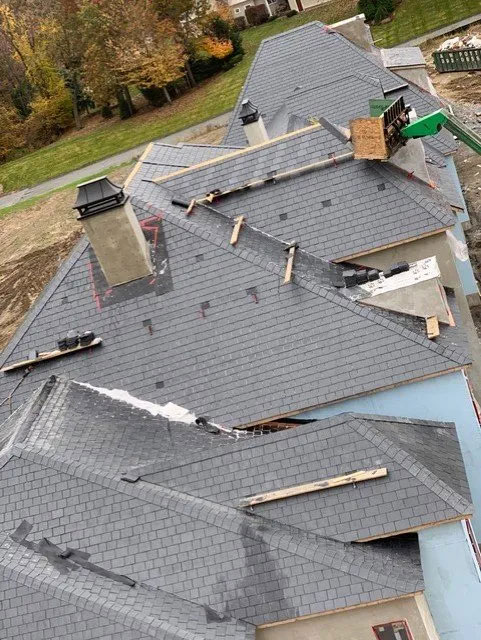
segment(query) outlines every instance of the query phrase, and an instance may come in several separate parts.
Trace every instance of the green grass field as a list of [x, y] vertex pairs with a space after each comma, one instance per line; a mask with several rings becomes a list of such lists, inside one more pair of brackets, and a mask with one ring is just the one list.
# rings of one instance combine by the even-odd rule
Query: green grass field
[[[62, 139], [51, 145], [0, 166], [0, 183], [7, 192], [34, 185], [49, 179], [87, 165], [150, 140], [171, 134], [232, 109], [259, 44], [265, 38], [314, 20], [320, 20], [329, 24], [357, 14], [357, 0], [334, 0], [329, 3], [291, 18], [282, 18], [242, 32], [246, 55], [240, 64], [227, 72], [217, 76], [175, 101], [173, 105], [158, 109], [147, 116], [143, 115], [126, 121], [116, 122], [78, 137]], [[423, 33], [481, 11], [481, 0], [403, 0], [391, 23], [374, 28], [373, 32], [379, 46], [391, 46]]]
[[396, 10], [394, 18], [390, 23], [372, 28], [373, 37], [378, 46], [390, 47], [415, 38], [429, 32], [454, 23], [463, 19], [481, 12], [481, 0], [404, 0]]

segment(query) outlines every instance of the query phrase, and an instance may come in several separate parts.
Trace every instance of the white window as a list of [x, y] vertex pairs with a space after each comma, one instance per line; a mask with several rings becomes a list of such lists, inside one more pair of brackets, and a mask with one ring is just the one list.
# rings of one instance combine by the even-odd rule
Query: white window
[[469, 544], [474, 562], [477, 568], [478, 576], [481, 581], [481, 552], [473, 529], [470, 520], [467, 519], [462, 521], [467, 540]]

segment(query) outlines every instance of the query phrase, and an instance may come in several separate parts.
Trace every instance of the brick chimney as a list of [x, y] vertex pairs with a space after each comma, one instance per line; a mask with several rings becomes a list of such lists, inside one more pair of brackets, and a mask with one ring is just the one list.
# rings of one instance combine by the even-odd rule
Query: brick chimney
[[77, 218], [82, 224], [108, 283], [111, 286], [123, 284], [149, 275], [153, 270], [148, 246], [141, 228], [130, 202], [129, 196], [124, 193], [123, 189], [104, 176], [79, 185], [77, 199], [73, 208], [77, 210], [79, 214]]
[[243, 101], [239, 115], [249, 146], [253, 146], [261, 144], [268, 141], [269, 139], [262, 117], [256, 105], [255, 105], [248, 99]]

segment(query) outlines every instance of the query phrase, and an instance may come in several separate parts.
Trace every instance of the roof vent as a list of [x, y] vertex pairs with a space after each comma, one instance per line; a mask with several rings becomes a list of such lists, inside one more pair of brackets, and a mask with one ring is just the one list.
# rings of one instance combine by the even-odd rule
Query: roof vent
[[243, 101], [239, 114], [239, 118], [242, 122], [247, 140], [250, 146], [258, 145], [267, 142], [269, 139], [262, 117], [257, 106], [247, 99]]
[[153, 269], [150, 256], [150, 251], [139, 223], [131, 205], [128, 195], [124, 193], [123, 188], [111, 182], [107, 177], [104, 176], [79, 185], [77, 199], [74, 208], [79, 212], [78, 219], [82, 224], [107, 281], [110, 286], [120, 285], [152, 274]]

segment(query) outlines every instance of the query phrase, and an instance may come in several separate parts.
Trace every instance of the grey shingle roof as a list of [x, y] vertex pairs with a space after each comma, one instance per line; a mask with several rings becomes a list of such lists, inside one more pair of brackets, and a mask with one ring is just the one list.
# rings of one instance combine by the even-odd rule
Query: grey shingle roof
[[135, 192], [141, 179], [149, 179], [156, 176], [167, 174], [182, 168], [192, 166], [218, 156], [234, 151], [240, 147], [183, 143], [176, 144], [176, 145], [154, 142], [148, 156], [144, 160], [142, 164], [142, 174], [135, 174], [129, 186], [129, 192]]
[[448, 519], [473, 512], [462, 457], [454, 425], [388, 418], [344, 414], [267, 437], [246, 441], [219, 451], [212, 451], [176, 465], [160, 462], [156, 472], [145, 475], [139, 470], [145, 480], [174, 488], [199, 497], [235, 506], [245, 497], [344, 475], [357, 470], [387, 467], [388, 475], [384, 478], [259, 504], [251, 509], [260, 516], [347, 542], [380, 535], [394, 535], [401, 531], [429, 524], [442, 517]]
[[[161, 294], [147, 293], [122, 299], [123, 287], [116, 287], [116, 302], [110, 303], [107, 291], [101, 300], [92, 288], [90, 264], [97, 262], [83, 240], [46, 294], [39, 301], [3, 356], [6, 365], [24, 358], [32, 348], [49, 350], [61, 333], [73, 328], [93, 331], [104, 339], [102, 348], [42, 364], [29, 375], [14, 396], [16, 407], [47, 374], [55, 373], [87, 379], [93, 385], [126, 390], [143, 399], [163, 403], [170, 401], [227, 426], [246, 424], [279, 415], [299, 412], [306, 408], [459, 367], [470, 362], [466, 354], [454, 345], [440, 345], [375, 311], [343, 298], [331, 284], [339, 268], [300, 250], [296, 258], [295, 283], [280, 287], [286, 264], [285, 244], [246, 225], [236, 248], [230, 246], [231, 220], [211, 208], [197, 207], [195, 215], [185, 218], [185, 210], [168, 204], [170, 195], [158, 186], [160, 197], [155, 206], [135, 201], [140, 216], [147, 219], [162, 210], [164, 220], [155, 220], [168, 261], [172, 286], [168, 292], [162, 293], [163, 274], [158, 276]], [[22, 371], [1, 376], [1, 397], [7, 395], [21, 374]], [[146, 318], [152, 322], [151, 332], [143, 325]], [[256, 301], [247, 291], [256, 286]], [[201, 312], [203, 302], [209, 302], [208, 310]]]
[[[403, 172], [382, 163], [360, 160], [353, 160], [312, 171], [253, 189], [244, 190], [216, 200], [216, 208], [232, 216], [242, 213], [248, 216], [249, 223], [266, 232], [287, 240], [297, 239], [305, 249], [328, 259], [338, 259], [382, 247], [392, 243], [404, 241], [454, 225], [455, 220], [447, 200], [438, 191], [419, 181], [408, 179]], [[282, 172], [327, 158], [332, 153], [340, 155], [349, 151], [348, 145], [323, 128], [315, 126], [265, 146], [220, 158], [215, 163], [193, 168], [188, 172], [165, 178], [161, 185], [188, 198], [201, 196], [214, 189], [227, 190], [259, 178], [267, 177], [269, 172]], [[145, 171], [141, 168], [135, 194], [145, 200], [155, 203], [159, 193], [156, 185], [142, 180]], [[150, 167], [146, 167], [147, 181], [150, 175]]]
[[[302, 92], [321, 86], [320, 99], [315, 109], [325, 116], [337, 106], [351, 119], [364, 114], [366, 107], [364, 91], [351, 93], [350, 80], [346, 80], [346, 89], [343, 95], [335, 91], [322, 91], [322, 86], [327, 86], [339, 79], [339, 88], [342, 89], [342, 78], [351, 78], [353, 73], [364, 75], [381, 82], [383, 89], [389, 91], [389, 96], [394, 98], [401, 94], [405, 96], [406, 103], [412, 105], [421, 116], [440, 108], [440, 103], [436, 98], [385, 68], [379, 56], [360, 49], [341, 35], [327, 29], [319, 22], [313, 22], [264, 40], [259, 47], [233, 113], [225, 140], [227, 144], [245, 145], [245, 138], [237, 115], [242, 101], [247, 98], [256, 103], [268, 122], [289, 96], [299, 87]], [[451, 135], [445, 132], [431, 139], [443, 152], [451, 153], [457, 148]], [[405, 87], [400, 94], [390, 92], [401, 85]], [[345, 110], [348, 105], [352, 108], [351, 114]], [[376, 97], [378, 92], [374, 88], [372, 97]], [[310, 113], [299, 112], [303, 117]], [[311, 102], [309, 110], [314, 108]]]
[[[444, 506], [433, 515], [437, 522], [450, 516], [454, 504], [465, 513], [470, 505], [450, 487], [457, 485], [465, 494], [466, 486], [453, 426], [348, 414], [279, 434], [244, 441], [230, 439], [225, 445], [228, 466], [218, 464], [220, 451], [208, 434], [204, 434], [211, 456], [203, 466], [211, 469], [208, 480], [199, 477], [190, 492], [141, 479], [134, 483], [120, 480], [117, 450], [132, 448], [132, 462], [138, 459], [131, 429], [138, 428], [138, 439], [156, 451], [165, 439], [164, 421], [75, 382], [49, 381], [16, 416], [22, 435], [3, 456], [0, 465], [0, 505], [3, 517], [0, 545], [0, 588], [3, 598], [2, 621], [5, 640], [24, 634], [28, 640], [37, 640], [42, 620], [48, 619], [49, 639], [71, 637], [75, 640], [122, 638], [132, 640], [188, 638], [250, 638], [255, 625], [411, 593], [423, 588], [419, 557], [403, 547], [356, 545], [329, 538], [305, 527], [307, 520], [299, 517], [293, 527], [284, 513], [247, 513], [232, 507], [222, 494], [205, 498], [201, 484], [224, 483], [223, 474], [237, 471], [236, 481], [246, 489], [263, 458], [264, 470], [257, 475], [259, 484], [270, 482], [263, 474], [268, 467], [279, 474], [279, 482], [313, 473], [313, 464], [306, 458], [315, 443], [321, 471], [331, 455], [333, 465], [369, 463], [374, 454], [389, 467], [389, 484], [383, 488], [394, 509], [409, 510], [410, 489], [416, 488], [416, 505], [427, 505], [426, 495], [436, 495]], [[89, 567], [76, 561], [77, 552], [65, 559], [47, 555], [38, 544], [43, 537], [62, 550], [68, 547], [89, 554]], [[345, 503], [345, 528], [359, 516], [343, 501], [342, 492], [355, 493], [361, 510], [364, 504], [358, 487], [347, 487], [331, 492], [338, 506]], [[190, 438], [184, 434], [185, 441], [171, 441], [172, 451], [205, 459], [206, 451], [189, 449]], [[92, 459], [90, 438], [97, 426], [103, 459]], [[25, 541], [11, 535], [25, 518], [32, 524]], [[174, 469], [180, 460], [159, 454], [158, 463]], [[75, 397], [91, 410], [79, 421]], [[383, 480], [371, 481], [371, 506]], [[40, 440], [37, 433], [51, 421], [57, 424]], [[122, 574], [136, 583], [129, 587], [113, 578]], [[184, 484], [197, 476], [193, 469], [185, 469]], [[306, 467], [299, 469], [299, 453], [302, 448]], [[98, 629], [92, 630], [92, 612], [98, 616]], [[402, 487], [401, 471], [412, 484]], [[276, 471], [280, 455], [284, 460], [284, 469]], [[333, 511], [329, 505], [323, 505], [326, 518]], [[439, 467], [442, 457], [447, 461], [445, 470]], [[301, 511], [310, 518], [309, 507]], [[433, 440], [438, 450], [430, 451]]]

